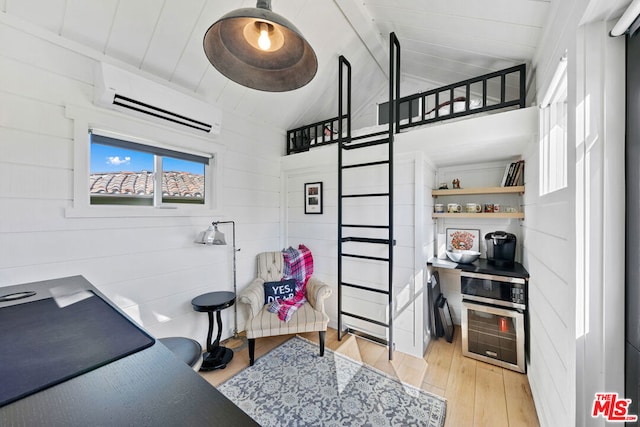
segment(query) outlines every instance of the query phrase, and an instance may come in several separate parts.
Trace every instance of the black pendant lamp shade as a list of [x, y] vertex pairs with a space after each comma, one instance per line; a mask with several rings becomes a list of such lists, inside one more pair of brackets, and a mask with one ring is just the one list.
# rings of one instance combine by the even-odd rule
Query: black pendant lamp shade
[[207, 31], [204, 37], [204, 50], [208, 59], [215, 68], [228, 78], [240, 84], [254, 89], [273, 92], [280, 92], [292, 90], [302, 87], [312, 80], [317, 70], [317, 59], [314, 51], [296, 27], [286, 19], [271, 11], [271, 0], [258, 0], [256, 8], [241, 8], [228, 13], [215, 22]]

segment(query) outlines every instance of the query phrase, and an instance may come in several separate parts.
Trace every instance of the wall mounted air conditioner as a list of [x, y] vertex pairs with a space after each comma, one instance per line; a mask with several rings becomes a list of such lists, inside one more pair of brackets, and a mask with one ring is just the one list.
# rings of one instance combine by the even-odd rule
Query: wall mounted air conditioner
[[220, 134], [222, 112], [218, 108], [185, 94], [130, 72], [105, 63], [97, 63], [94, 79], [94, 104], [122, 111], [132, 111], [213, 134]]

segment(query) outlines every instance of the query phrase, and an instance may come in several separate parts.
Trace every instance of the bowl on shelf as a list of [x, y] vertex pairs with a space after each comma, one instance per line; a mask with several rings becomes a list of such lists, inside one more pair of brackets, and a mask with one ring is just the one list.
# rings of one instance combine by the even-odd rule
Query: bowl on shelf
[[453, 250], [447, 250], [446, 253], [449, 259], [454, 262], [464, 264], [470, 264], [477, 260], [480, 256], [480, 252], [476, 251], [468, 250], [459, 250], [455, 249]]

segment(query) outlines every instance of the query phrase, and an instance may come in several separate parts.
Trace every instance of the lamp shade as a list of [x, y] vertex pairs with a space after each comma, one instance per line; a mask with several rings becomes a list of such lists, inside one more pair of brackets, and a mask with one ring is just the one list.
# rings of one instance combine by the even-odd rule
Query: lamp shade
[[210, 27], [205, 34], [203, 44], [204, 50], [208, 59], [215, 68], [228, 78], [244, 86], [263, 91], [280, 92], [297, 89], [309, 83], [317, 72], [317, 59], [314, 51], [299, 31], [290, 21], [271, 11], [270, 1], [259, 0], [256, 8], [243, 8], [232, 11], [223, 16]]
[[208, 227], [208, 229], [200, 233], [197, 238], [195, 242], [210, 245], [227, 245], [224, 233], [218, 230], [217, 223], [214, 223]]

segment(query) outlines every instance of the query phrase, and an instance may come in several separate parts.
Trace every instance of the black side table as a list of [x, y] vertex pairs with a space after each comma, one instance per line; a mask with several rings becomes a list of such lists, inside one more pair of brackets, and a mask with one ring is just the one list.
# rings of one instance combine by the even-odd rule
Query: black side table
[[[220, 341], [222, 330], [222, 326], [221, 311], [231, 306], [235, 303], [236, 294], [232, 292], [210, 292], [193, 298], [191, 302], [194, 310], [198, 312], [207, 312], [209, 320], [209, 325], [207, 339], [207, 351], [204, 355], [202, 365], [200, 370], [207, 371], [218, 369], [224, 369], [233, 357], [233, 351], [220, 345]], [[217, 324], [218, 330], [216, 340], [212, 343], [213, 321], [213, 312], [216, 312]]]

